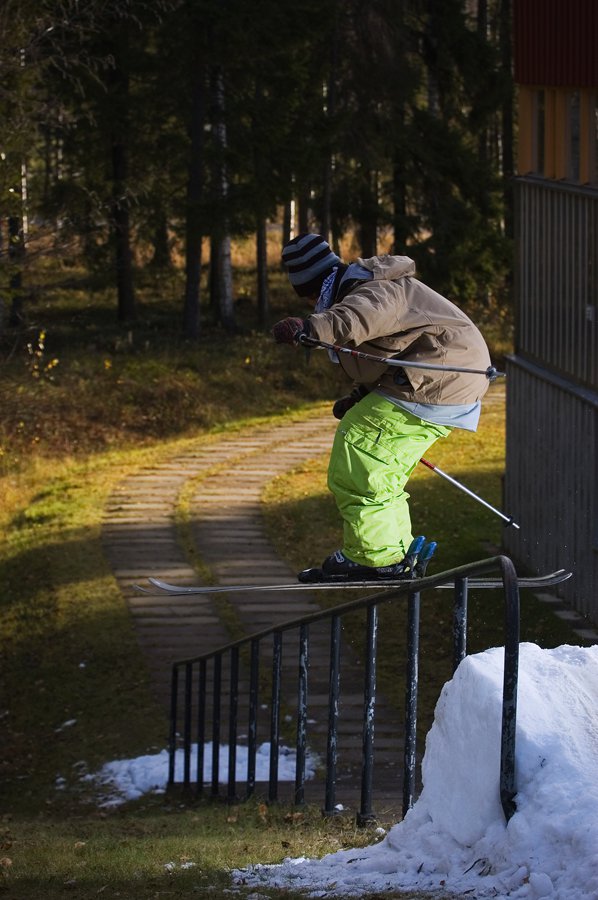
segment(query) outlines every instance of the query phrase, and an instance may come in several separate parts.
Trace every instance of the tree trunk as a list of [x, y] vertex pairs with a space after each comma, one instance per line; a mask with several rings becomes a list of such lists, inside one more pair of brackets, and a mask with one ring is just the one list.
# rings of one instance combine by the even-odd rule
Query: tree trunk
[[135, 293], [134, 295], [132, 258], [130, 242], [130, 221], [128, 203], [126, 195], [127, 149], [123, 143], [115, 142], [112, 147], [113, 190], [112, 201], [112, 225], [115, 250], [116, 273], [118, 304], [118, 321], [127, 321], [134, 320], [136, 316]]
[[426, 55], [427, 85], [428, 110], [433, 117], [440, 117], [440, 93], [438, 77], [438, 30], [437, 15], [435, 5], [435, 0], [427, 0], [427, 14], [426, 33], [427, 51]]
[[334, 162], [332, 129], [330, 123], [334, 121], [336, 113], [336, 85], [339, 51], [339, 41], [338, 14], [335, 19], [335, 26], [333, 32], [330, 49], [330, 73], [325, 100], [325, 111], [328, 124], [328, 138], [325, 152], [324, 165], [322, 199], [321, 232], [328, 242], [332, 243], [333, 226], [332, 217], [332, 203]]
[[264, 329], [268, 324], [269, 316], [269, 301], [267, 267], [267, 236], [266, 219], [262, 217], [257, 221], [256, 243], [257, 281], [257, 299], [259, 322]]
[[128, 50], [128, 40], [126, 26], [115, 27], [114, 58], [114, 66], [110, 73], [108, 98], [110, 103], [110, 131], [112, 178], [111, 224], [115, 253], [117, 294], [118, 298], [118, 321], [129, 321], [135, 319], [136, 314], [130, 234], [130, 224], [128, 190], [128, 136], [129, 126], [128, 103], [129, 81], [127, 68]]
[[221, 325], [229, 330], [233, 330], [235, 326], [233, 298], [233, 284], [231, 258], [231, 245], [226, 206], [228, 198], [228, 176], [225, 157], [227, 146], [226, 124], [224, 119], [225, 97], [224, 81], [221, 69], [216, 67], [213, 74], [214, 139], [216, 151], [215, 172], [216, 206], [215, 226], [212, 237], [213, 247], [212, 259], [215, 266], [211, 276], [217, 302], [218, 318]]
[[200, 309], [200, 286], [203, 231], [201, 217], [201, 204], [203, 196], [203, 142], [205, 111], [205, 68], [203, 62], [196, 56], [193, 62], [193, 83], [189, 129], [190, 141], [190, 151], [187, 175], [185, 241], [185, 285], [183, 315], [183, 336], [190, 340], [197, 340], [201, 332]]
[[160, 270], [165, 270], [169, 268], [171, 263], [170, 250], [168, 232], [168, 222], [166, 214], [164, 210], [160, 209], [156, 214], [153, 243], [154, 250], [151, 262], [151, 266], [155, 269]]
[[284, 204], [283, 212], [282, 235], [282, 245], [283, 247], [291, 240], [292, 220], [291, 210], [292, 206], [291, 201], [289, 201]]
[[398, 254], [403, 254], [410, 235], [407, 216], [406, 184], [405, 177], [405, 165], [402, 153], [395, 149], [393, 164], [393, 253]]
[[22, 275], [23, 259], [25, 252], [24, 236], [22, 222], [18, 216], [11, 216], [8, 220], [8, 228], [9, 248], [8, 252], [10, 269], [9, 288], [11, 303], [8, 323], [10, 327], [19, 327], [23, 322], [23, 279]]
[[310, 203], [309, 196], [309, 189], [305, 187], [300, 188], [300, 189], [297, 201], [298, 226], [298, 233], [307, 233], [309, 230], [309, 207]]
[[231, 256], [231, 242], [229, 234], [213, 237], [211, 243], [211, 281], [212, 297], [219, 323], [227, 330], [234, 330], [235, 324], [233, 301], [233, 286]]
[[360, 246], [362, 257], [367, 258], [377, 254], [377, 218], [378, 214], [376, 185], [377, 181], [377, 173], [365, 169], [361, 186], [359, 226]]
[[[485, 44], [488, 40], [488, 9], [487, 0], [478, 0], [477, 9], [477, 34]], [[488, 129], [484, 126], [478, 136], [478, 155], [481, 162], [486, 165], [488, 157]]]

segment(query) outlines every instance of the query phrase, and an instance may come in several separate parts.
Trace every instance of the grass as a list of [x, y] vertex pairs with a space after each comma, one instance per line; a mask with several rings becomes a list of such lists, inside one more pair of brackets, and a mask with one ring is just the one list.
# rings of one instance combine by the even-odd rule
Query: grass
[[[178, 335], [181, 275], [140, 279], [141, 312], [138, 323], [123, 326], [116, 323], [114, 294], [75, 264], [39, 264], [24, 328], [0, 337], [0, 536], [1, 764], [3, 800], [0, 822], [0, 895], [14, 900], [65, 896], [143, 898], [204, 894], [223, 898], [230, 888], [227, 869], [253, 862], [279, 862], [284, 856], [319, 855], [342, 846], [357, 846], [375, 840], [372, 831], [357, 831], [347, 819], [325, 821], [310, 808], [297, 817], [285, 810], [252, 804], [237, 808], [157, 797], [111, 812], [99, 810], [79, 774], [108, 760], [163, 749], [168, 726], [150, 691], [144, 663], [134, 638], [127, 609], [102, 552], [100, 539], [102, 507], [115, 484], [134, 468], [180, 450], [189, 441], [210, 440], [222, 430], [241, 428], [279, 416], [300, 416], [317, 402], [329, 403], [346, 390], [340, 376], [324, 357], [276, 347], [255, 321], [251, 270], [239, 271], [237, 284], [239, 332], [231, 335], [207, 325], [199, 344], [185, 343]], [[318, 461], [273, 484], [267, 496], [271, 526], [282, 534], [280, 552], [298, 566], [317, 560], [338, 542], [338, 522], [323, 485], [325, 462]], [[440, 539], [442, 568], [483, 554], [500, 538], [500, 527], [457, 502], [451, 490], [421, 471], [413, 480], [413, 500], [421, 528]], [[494, 502], [499, 502], [503, 423], [497, 406], [477, 444], [452, 437], [446, 447], [447, 469]], [[298, 310], [277, 274], [272, 277], [272, 319]], [[499, 358], [509, 341], [504, 323], [488, 318], [486, 325]], [[431, 611], [427, 629], [437, 633], [445, 613], [439, 606]], [[443, 671], [443, 650], [428, 650], [433, 668]], [[528, 613], [536, 629], [541, 618], [539, 608]], [[184, 502], [179, 526], [185, 534]], [[487, 640], [474, 631], [471, 642]]]
[[[33, 822], [18, 818], [4, 822], [0, 830], [5, 878], [0, 883], [0, 897], [51, 900], [71, 895], [84, 900], [101, 896], [128, 898], [186, 897], [200, 894], [218, 898], [231, 894], [228, 870], [231, 865], [242, 867], [258, 862], [278, 862], [285, 856], [318, 855], [338, 849], [364, 846], [378, 839], [373, 830], [358, 829], [345, 819], [326, 821], [314, 809], [295, 812], [254, 802], [237, 807], [198, 803], [191, 808], [153, 799], [132, 805], [125, 813], [86, 815], [79, 813], [63, 819], [44, 817]], [[261, 896], [293, 898], [293, 892], [260, 892]]]

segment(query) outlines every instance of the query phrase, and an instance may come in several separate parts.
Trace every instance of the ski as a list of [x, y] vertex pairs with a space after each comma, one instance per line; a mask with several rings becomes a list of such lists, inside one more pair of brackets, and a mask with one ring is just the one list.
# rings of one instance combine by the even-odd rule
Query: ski
[[[305, 591], [320, 590], [344, 590], [385, 589], [409, 586], [413, 588], [420, 582], [428, 579], [417, 579], [362, 581], [326, 582], [275, 584], [271, 585], [257, 584], [197, 586], [176, 585], [149, 576], [148, 581], [151, 587], [134, 584], [134, 588], [142, 593], [155, 594], [155, 593], [176, 596], [228, 593]], [[545, 575], [518, 578], [518, 588], [527, 588], [540, 589], [561, 583], [573, 576], [571, 572], [561, 569]], [[497, 589], [503, 586], [502, 580], [494, 578], [468, 578], [468, 588], [473, 589]], [[454, 587], [454, 582], [450, 581], [436, 586], [432, 589], [448, 589]]]

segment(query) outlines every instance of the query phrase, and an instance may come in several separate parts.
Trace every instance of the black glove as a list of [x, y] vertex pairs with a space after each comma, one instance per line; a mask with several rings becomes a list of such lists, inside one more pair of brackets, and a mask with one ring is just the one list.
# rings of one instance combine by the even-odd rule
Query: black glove
[[346, 412], [347, 412], [354, 406], [357, 401], [350, 394], [337, 400], [334, 404], [332, 410], [333, 416], [338, 419], [342, 419]]
[[332, 411], [335, 418], [340, 419], [357, 403], [370, 392], [364, 386], [359, 385], [348, 395], [339, 399], [334, 403]]
[[293, 344], [298, 343], [300, 336], [308, 333], [308, 328], [307, 324], [303, 319], [296, 317], [288, 317], [276, 323], [272, 329], [272, 335], [277, 343], [282, 343]]

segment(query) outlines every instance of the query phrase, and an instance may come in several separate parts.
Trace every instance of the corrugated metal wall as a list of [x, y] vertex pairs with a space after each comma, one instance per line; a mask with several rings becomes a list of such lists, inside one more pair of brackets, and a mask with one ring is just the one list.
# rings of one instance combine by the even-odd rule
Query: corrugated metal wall
[[515, 80], [518, 84], [551, 87], [592, 87], [598, 85], [598, 2], [594, 0], [514, 0], [514, 19], [513, 28], [514, 46]]
[[516, 266], [517, 323], [516, 352], [507, 365], [507, 456], [504, 505], [521, 525], [521, 533], [508, 528], [504, 533], [506, 550], [519, 562], [525, 563], [535, 571], [546, 571], [561, 567], [574, 569], [574, 578], [562, 587], [561, 593], [576, 609], [598, 622], [598, 249], [597, 245], [598, 191], [529, 178], [516, 180], [517, 261]]
[[517, 296], [517, 349], [528, 357], [578, 381], [587, 387], [598, 388], [598, 190], [539, 179], [518, 179], [516, 189], [517, 249], [516, 286]]
[[507, 458], [504, 505], [521, 525], [521, 531], [506, 529], [504, 533], [506, 550], [520, 563], [524, 563], [536, 572], [546, 572], [561, 568], [571, 569], [575, 577], [561, 586], [559, 593], [579, 611], [598, 623], [598, 393], [581, 390], [574, 385], [549, 374], [544, 369], [515, 356], [508, 361]]

